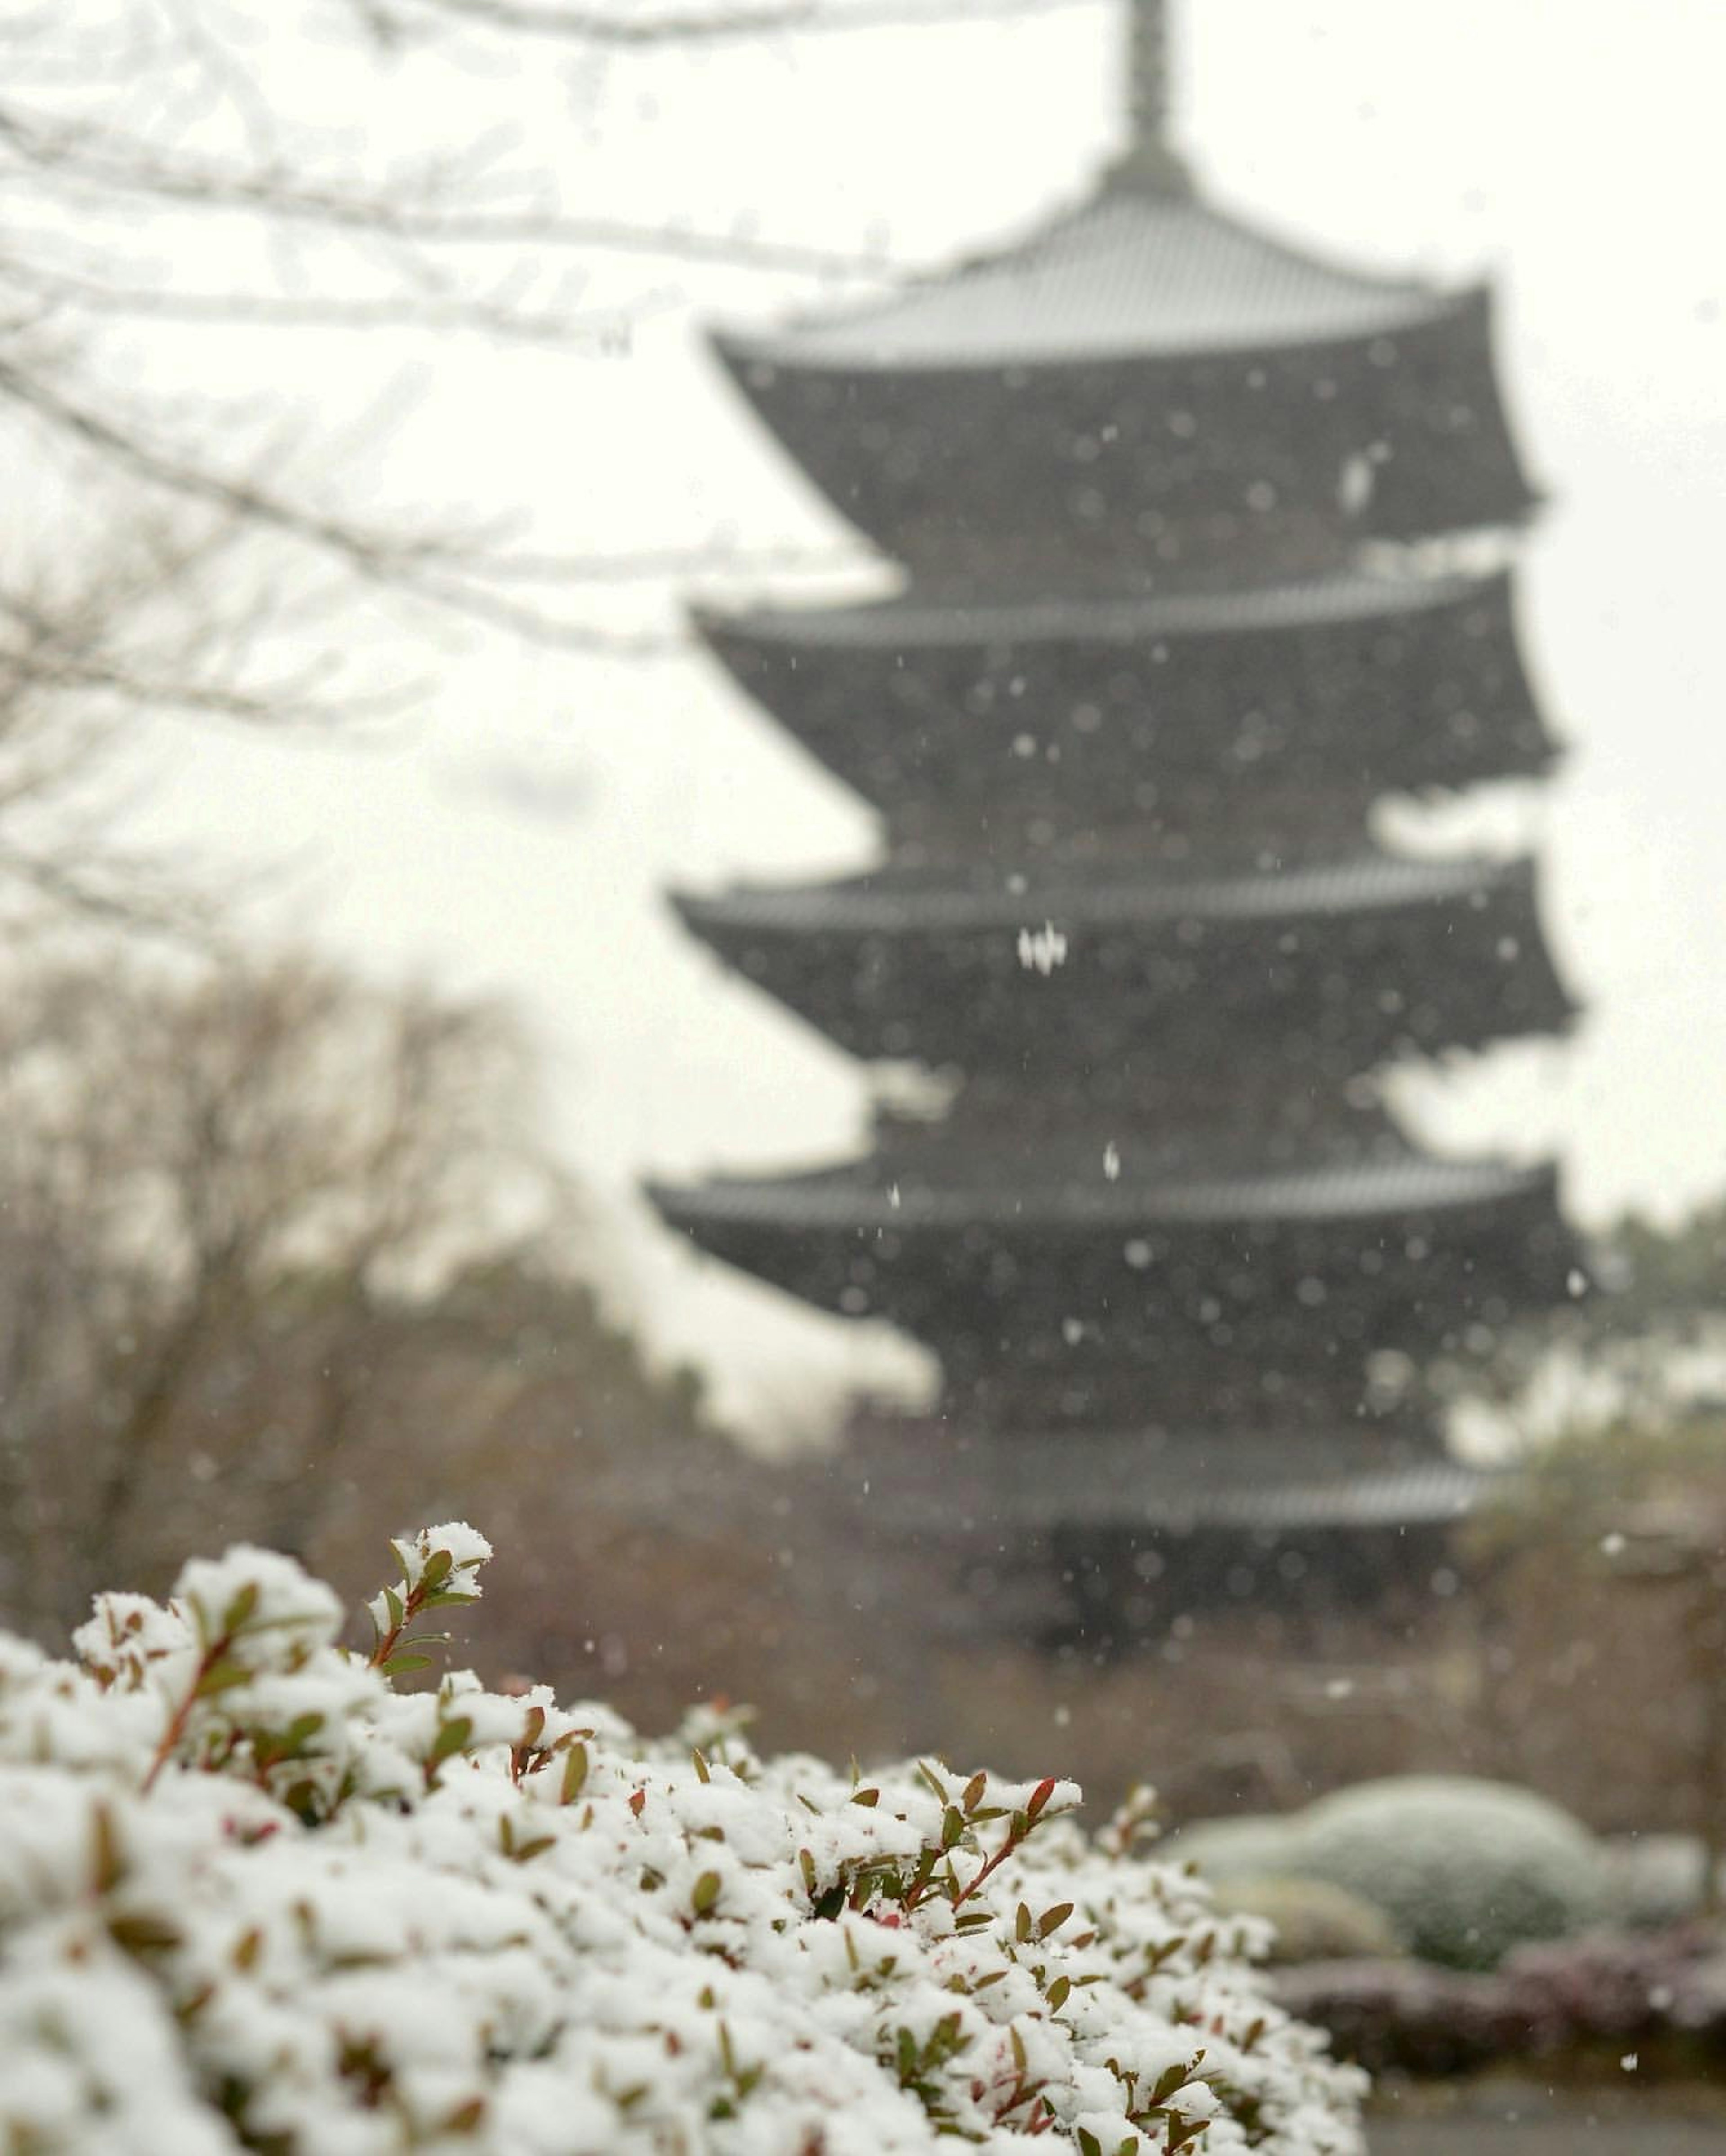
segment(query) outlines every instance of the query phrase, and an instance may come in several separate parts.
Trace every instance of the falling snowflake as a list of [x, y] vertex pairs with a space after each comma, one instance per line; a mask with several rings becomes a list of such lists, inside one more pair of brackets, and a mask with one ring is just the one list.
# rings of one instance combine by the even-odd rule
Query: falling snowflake
[[1017, 948], [1020, 965], [1026, 970], [1035, 970], [1046, 978], [1066, 961], [1069, 948], [1067, 937], [1047, 921], [1040, 930], [1023, 929], [1020, 932]]

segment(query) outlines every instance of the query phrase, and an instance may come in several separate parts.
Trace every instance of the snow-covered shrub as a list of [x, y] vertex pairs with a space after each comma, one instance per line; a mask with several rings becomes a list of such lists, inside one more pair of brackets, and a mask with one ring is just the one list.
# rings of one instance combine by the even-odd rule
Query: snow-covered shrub
[[1330, 1882], [1312, 1878], [1251, 1876], [1217, 1881], [1213, 1887], [1214, 1906], [1223, 1913], [1262, 1918], [1273, 1930], [1267, 1958], [1274, 1964], [1399, 1957], [1405, 1950], [1400, 1937], [1384, 1912], [1359, 1896]]
[[1597, 1840], [1561, 1809], [1525, 1789], [1467, 1778], [1410, 1776], [1362, 1784], [1318, 1801], [1299, 1816], [1294, 1869], [1300, 1875], [1334, 1883], [1382, 1909], [1414, 1954], [1458, 1969], [1491, 1969], [1517, 1944], [1564, 1936], [1600, 1920], [1607, 1906], [1605, 1865]]
[[1194, 1824], [1170, 1836], [1162, 1849], [1165, 1861], [1194, 1864], [1206, 1879], [1213, 1882], [1289, 1877], [1297, 1872], [1296, 1846], [1299, 1815], [1244, 1814]]
[[377, 1638], [369, 1656], [342, 1649], [336, 1599], [286, 1559], [248, 1548], [185, 1568], [167, 1607], [125, 1594], [101, 1597], [69, 1665], [0, 1637], [0, 2148], [141, 2156], [358, 2156], [410, 2149], [564, 2156], [639, 2149], [655, 2156], [888, 2156], [959, 2138], [1000, 2152], [1030, 2140], [1092, 2156], [1256, 2148], [1308, 2156], [1357, 2150], [1359, 2078], [1274, 2004], [1245, 1958], [1261, 1927], [1216, 1917], [1191, 1878], [1143, 1856], [1133, 1813], [1089, 1839], [1071, 1819], [1078, 1791], [1054, 1779], [1018, 1786], [926, 1763], [862, 1778], [802, 1757], [758, 1759], [727, 1716], [701, 1712], [674, 1741], [644, 1742], [603, 1706], [560, 1707], [543, 1687], [501, 1697], [464, 1673], [407, 1694], [393, 1680], [425, 1661], [423, 1617], [477, 1594], [483, 1538], [451, 1526], [397, 1545], [402, 1577], [370, 1606]]
[[1632, 1929], [1658, 1929], [1677, 1924], [1697, 1914], [1705, 1904], [1708, 1861], [1705, 1847], [1698, 1837], [1677, 1833], [1611, 1837], [1603, 1844], [1610, 1920]]

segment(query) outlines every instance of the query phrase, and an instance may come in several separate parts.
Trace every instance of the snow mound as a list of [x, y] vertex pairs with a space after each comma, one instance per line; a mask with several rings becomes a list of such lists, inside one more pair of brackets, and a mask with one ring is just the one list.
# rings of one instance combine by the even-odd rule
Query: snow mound
[[1593, 1835], [1559, 1807], [1524, 1789], [1465, 1777], [1408, 1776], [1362, 1784], [1315, 1803], [1297, 1820], [1293, 1871], [1342, 1887], [1383, 1911], [1415, 1955], [1456, 1968], [1490, 1969], [1518, 1944], [1565, 1936], [1600, 1921], [1608, 1911], [1608, 1878], [1603, 1851]]

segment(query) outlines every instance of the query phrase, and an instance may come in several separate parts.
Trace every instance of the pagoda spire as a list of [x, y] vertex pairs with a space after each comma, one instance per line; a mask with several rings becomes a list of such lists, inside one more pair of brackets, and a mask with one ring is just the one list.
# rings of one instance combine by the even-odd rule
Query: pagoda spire
[[1122, 0], [1126, 9], [1128, 146], [1111, 176], [1119, 182], [1158, 192], [1182, 195], [1192, 191], [1187, 167], [1168, 141], [1171, 101], [1168, 0]]

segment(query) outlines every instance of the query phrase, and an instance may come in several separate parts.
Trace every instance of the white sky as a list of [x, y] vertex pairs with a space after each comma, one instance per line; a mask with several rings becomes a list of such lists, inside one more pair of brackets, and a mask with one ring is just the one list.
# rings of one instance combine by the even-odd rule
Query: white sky
[[[1550, 937], [1589, 1016], [1570, 1046], [1496, 1055], [1464, 1077], [1417, 1088], [1421, 1127], [1438, 1144], [1559, 1152], [1579, 1218], [1636, 1204], [1668, 1213], [1726, 1188], [1725, 642], [1719, 626], [1726, 465], [1726, 165], [1719, 116], [1726, 15], [1718, 0], [1457, 0], [1422, 8], [1374, 0], [1188, 0], [1180, 44], [1181, 133], [1215, 194], [1346, 259], [1452, 276], [1489, 266], [1501, 287], [1503, 369], [1531, 465], [1554, 496], [1528, 559], [1526, 624], [1532, 660], [1570, 758], [1537, 814]], [[786, 1424], [809, 1421], [842, 1379], [890, 1368], [880, 1343], [695, 1261], [661, 1235], [629, 1194], [638, 1175], [803, 1163], [846, 1148], [860, 1126], [860, 1085], [841, 1058], [686, 943], [660, 900], [663, 886], [841, 868], [869, 858], [871, 819], [700, 660], [626, 665], [487, 649], [433, 658], [444, 684], [412, 723], [355, 747], [174, 733], [153, 756], [147, 827], [240, 861], [292, 858], [293, 881], [256, 911], [359, 963], [516, 998], [543, 1043], [556, 1138], [587, 1177], [632, 1304], [657, 1342], [709, 1364], [727, 1406]], [[1116, 130], [1113, 11], [1083, 5], [1013, 24], [820, 37], [612, 62], [582, 81], [581, 171], [595, 209], [720, 227], [752, 215], [762, 232], [854, 249], [872, 233], [917, 261], [1004, 233], [1083, 185]], [[652, 318], [628, 359], [446, 347], [393, 432], [347, 478], [531, 511], [533, 531], [572, 547], [685, 546], [724, 526], [753, 545], [830, 540], [835, 528], [717, 380], [694, 332], [701, 318], [777, 311], [809, 295], [789, 280], [675, 271], [683, 298]], [[305, 366], [309, 393], [362, 395], [363, 373], [331, 352]], [[666, 281], [655, 264], [609, 271], [598, 296]], [[566, 98], [547, 64], [536, 93]]]

